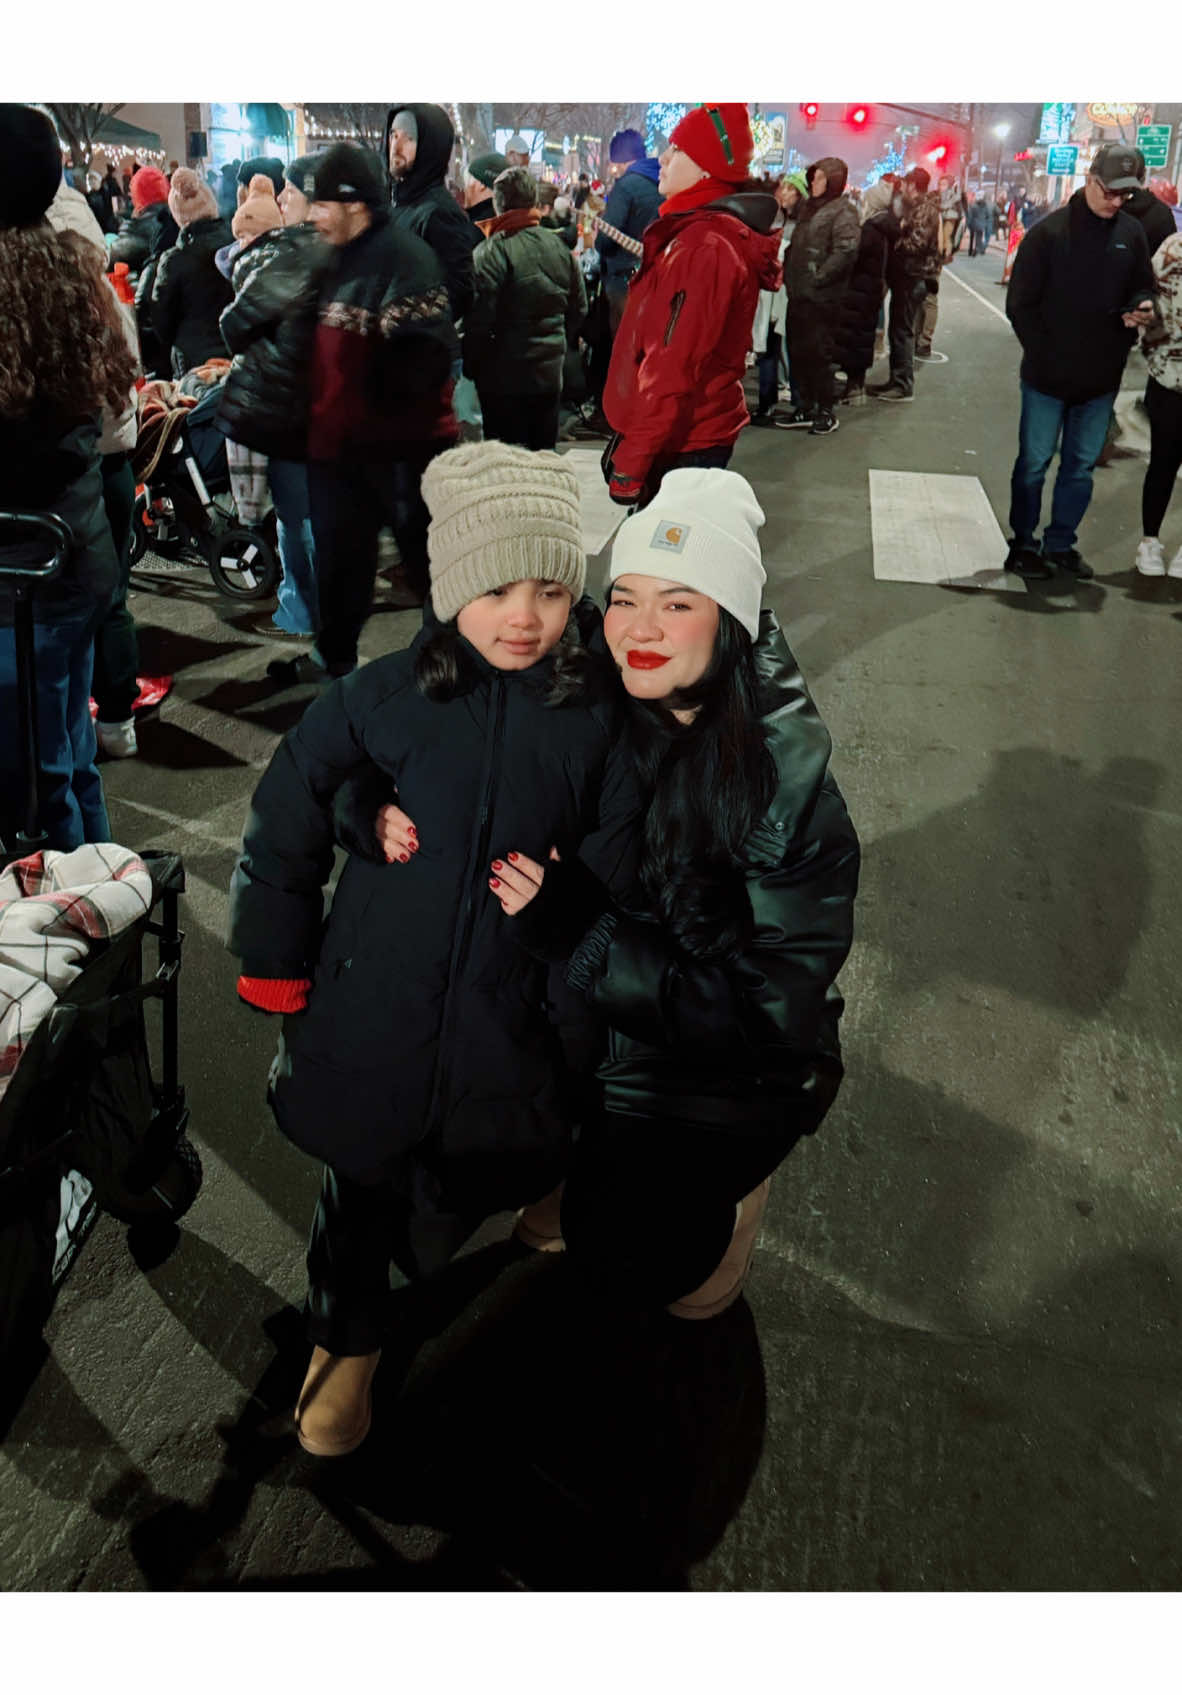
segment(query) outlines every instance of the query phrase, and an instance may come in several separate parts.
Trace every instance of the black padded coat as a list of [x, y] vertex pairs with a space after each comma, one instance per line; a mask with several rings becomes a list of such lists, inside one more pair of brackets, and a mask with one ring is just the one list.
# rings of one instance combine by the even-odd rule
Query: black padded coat
[[[436, 1206], [478, 1219], [541, 1194], [562, 1176], [571, 1136], [556, 1029], [545, 1012], [546, 970], [515, 946], [509, 921], [488, 885], [491, 858], [515, 849], [544, 862], [553, 844], [565, 858], [579, 853], [620, 896], [631, 882], [640, 805], [633, 760], [621, 735], [619, 689], [610, 674], [599, 678], [585, 704], [546, 705], [552, 656], [523, 672], [498, 672], [468, 648], [473, 678], [450, 703], [429, 702], [414, 683], [415, 655], [426, 629], [411, 648], [370, 663], [326, 691], [279, 746], [254, 795], [231, 891], [230, 946], [250, 977], [314, 977], [306, 1011], [286, 1017], [270, 1098], [280, 1130], [299, 1147], [359, 1180], [388, 1178]], [[348, 857], [325, 922], [322, 895], [332, 867], [336, 791], [375, 768], [394, 784], [399, 803], [415, 822], [421, 847], [406, 866]], [[599, 617], [586, 600], [581, 615]]]
[[417, 236], [433, 249], [444, 270], [453, 320], [461, 319], [472, 303], [474, 290], [473, 253], [483, 236], [444, 184], [455, 139], [454, 130], [445, 112], [437, 104], [401, 103], [388, 110], [384, 146], [384, 161], [388, 161], [390, 132], [397, 112], [405, 110], [415, 114], [419, 133], [416, 161], [405, 178], [392, 180], [391, 220], [396, 228]]
[[160, 374], [179, 375], [213, 357], [225, 358], [228, 353], [219, 328], [220, 315], [233, 296], [231, 284], [220, 272], [215, 261], [216, 252], [234, 239], [229, 223], [218, 217], [196, 219], [181, 231], [175, 246], [160, 256], [152, 289], [150, 322], [159, 342]]
[[887, 265], [891, 249], [901, 230], [898, 218], [888, 209], [872, 216], [862, 226], [858, 254], [839, 308], [834, 345], [835, 359], [847, 375], [862, 375], [873, 363], [878, 314], [882, 306]]
[[826, 172], [827, 188], [824, 197], [806, 200], [799, 209], [794, 236], [785, 261], [785, 280], [789, 299], [834, 307], [840, 299], [856, 258], [861, 233], [856, 207], [844, 193], [847, 177], [846, 165], [838, 158], [825, 158], [805, 171], [811, 188], [813, 174], [818, 168]]
[[776, 766], [777, 786], [772, 804], [743, 847], [741, 870], [753, 925], [748, 941], [732, 959], [707, 963], [685, 954], [651, 913], [612, 902], [579, 865], [548, 867], [542, 891], [517, 920], [519, 941], [545, 958], [569, 957], [567, 981], [585, 992], [610, 1029], [608, 1053], [597, 1074], [604, 1108], [611, 1113], [708, 1125], [771, 1150], [766, 1171], [751, 1173], [746, 1155], [736, 1153], [748, 1187], [768, 1173], [801, 1135], [815, 1132], [834, 1098], [843, 1075], [838, 1029], [843, 1003], [834, 981], [851, 947], [860, 855], [858, 840], [829, 767], [830, 741], [773, 613], [764, 610], [756, 651], [766, 743]]
[[284, 460], [305, 459], [311, 369], [320, 285], [333, 259], [333, 250], [309, 223], [267, 232], [238, 253], [231, 277], [236, 296], [220, 315], [220, 330], [233, 361], [221, 394], [218, 425], [229, 438], [262, 454]]

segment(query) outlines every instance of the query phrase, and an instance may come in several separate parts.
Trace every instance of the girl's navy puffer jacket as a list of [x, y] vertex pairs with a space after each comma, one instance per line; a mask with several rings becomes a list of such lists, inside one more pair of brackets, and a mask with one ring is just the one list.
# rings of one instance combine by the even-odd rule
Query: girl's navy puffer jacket
[[218, 424], [230, 439], [263, 454], [283, 460], [302, 460], [305, 456], [309, 385], [320, 283], [332, 260], [333, 250], [309, 223], [267, 232], [245, 247], [236, 258], [231, 276], [236, 296], [220, 315], [220, 330], [233, 360], [221, 397]]
[[[255, 792], [231, 889], [230, 945], [249, 977], [314, 978], [306, 1011], [286, 1017], [270, 1098], [280, 1128], [297, 1146], [360, 1181], [404, 1177], [409, 1163], [430, 1171], [453, 1209], [479, 1218], [541, 1194], [562, 1175], [571, 1133], [558, 1034], [546, 1011], [547, 969], [515, 946], [511, 924], [488, 886], [491, 859], [514, 849], [545, 862], [553, 844], [564, 857], [578, 854], [621, 897], [632, 883], [640, 803], [632, 755], [621, 735], [618, 689], [610, 674], [597, 679], [584, 704], [546, 705], [553, 657], [521, 673], [499, 672], [470, 651], [473, 677], [465, 692], [446, 704], [426, 700], [415, 683], [415, 655], [425, 631], [410, 649], [375, 661], [329, 688], [284, 740]], [[375, 767], [387, 775], [418, 831], [420, 849], [405, 866], [349, 856], [325, 922], [322, 893], [334, 863], [334, 798], [339, 788]], [[598, 616], [585, 600], [579, 616]]]

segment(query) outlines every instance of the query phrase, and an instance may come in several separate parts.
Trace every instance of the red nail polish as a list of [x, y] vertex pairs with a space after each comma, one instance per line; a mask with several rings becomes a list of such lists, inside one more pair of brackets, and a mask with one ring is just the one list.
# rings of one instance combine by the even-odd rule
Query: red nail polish
[[511, 852], [508, 857], [511, 863], [518, 861], [519, 856], [516, 852]]
[[494, 877], [490, 879], [490, 886], [492, 889], [496, 889], [500, 887], [500, 880]]
[[402, 863], [407, 863], [409, 860], [409, 854], [404, 853], [399, 856], [399, 861]]
[[503, 867], [502, 863], [500, 860], [492, 861], [492, 869], [499, 872]]

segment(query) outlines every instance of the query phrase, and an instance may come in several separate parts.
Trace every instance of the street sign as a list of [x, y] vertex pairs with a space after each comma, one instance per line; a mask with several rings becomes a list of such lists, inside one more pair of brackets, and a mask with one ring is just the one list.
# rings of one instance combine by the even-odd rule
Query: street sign
[[1046, 173], [1052, 175], [1073, 176], [1077, 174], [1077, 166], [1079, 146], [1062, 144], [1050, 146], [1047, 152]]
[[1167, 168], [1172, 126], [1164, 124], [1138, 126], [1136, 144], [1143, 154], [1148, 169]]

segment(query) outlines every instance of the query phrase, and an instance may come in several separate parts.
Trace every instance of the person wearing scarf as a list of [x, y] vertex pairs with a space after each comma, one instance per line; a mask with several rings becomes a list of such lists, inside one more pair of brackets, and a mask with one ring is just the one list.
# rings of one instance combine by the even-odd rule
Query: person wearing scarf
[[611, 500], [630, 508], [648, 504], [666, 472], [675, 467], [725, 467], [748, 414], [742, 381], [759, 291], [780, 286], [779, 235], [768, 234], [778, 207], [770, 194], [743, 192], [754, 147], [746, 105], [723, 103], [695, 108], [680, 120], [660, 161], [659, 191], [666, 199], [642, 238], [645, 255], [631, 285], [612, 354], [602, 405], [614, 434], [603, 459]]

